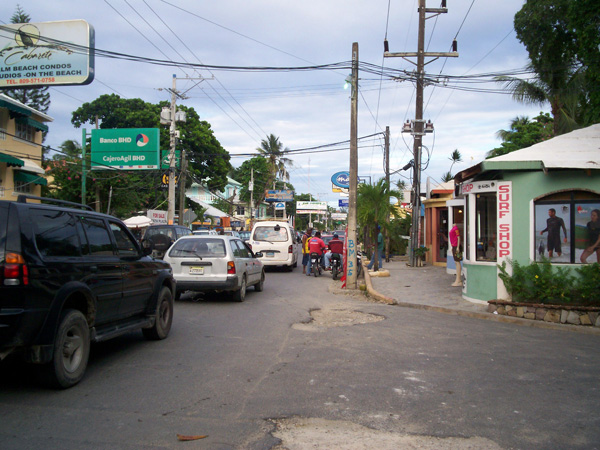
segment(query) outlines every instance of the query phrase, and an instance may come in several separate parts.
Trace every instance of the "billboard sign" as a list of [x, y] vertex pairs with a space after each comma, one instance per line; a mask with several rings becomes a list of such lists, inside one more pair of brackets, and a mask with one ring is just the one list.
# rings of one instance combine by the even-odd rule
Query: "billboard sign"
[[349, 172], [336, 172], [331, 178], [331, 180], [334, 186], [336, 186], [340, 188], [344, 188], [348, 189], [350, 185], [350, 176]]
[[94, 54], [95, 40], [93, 27], [83, 20], [69, 20], [64, 21], [0, 25], [0, 87], [17, 88], [56, 85], [83, 85], [91, 83], [94, 78]]
[[298, 201], [296, 204], [296, 209], [299, 210], [306, 210], [314, 212], [323, 211], [327, 212], [327, 202], [307, 201]]
[[159, 128], [141, 128], [139, 129], [93, 129], [91, 141], [91, 168], [97, 170], [107, 169], [140, 170], [155, 169], [159, 168]]
[[266, 190], [265, 193], [265, 202], [289, 202], [293, 201], [294, 197], [294, 190]]
[[349, 199], [339, 199], [338, 202], [338, 206], [341, 207], [349, 207]]

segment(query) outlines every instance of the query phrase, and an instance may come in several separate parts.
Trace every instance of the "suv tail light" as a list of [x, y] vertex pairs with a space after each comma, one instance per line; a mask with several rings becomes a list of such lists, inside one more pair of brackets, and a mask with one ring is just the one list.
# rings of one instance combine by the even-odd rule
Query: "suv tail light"
[[10, 252], [6, 254], [4, 268], [4, 285], [18, 285], [22, 282], [24, 286], [29, 284], [28, 268], [22, 255], [18, 253]]
[[291, 244], [288, 248], [288, 253], [291, 253], [289, 254], [293, 253], [293, 247]]
[[227, 264], [227, 274], [236, 274], [236, 272], [235, 263], [232, 261], [228, 261]]

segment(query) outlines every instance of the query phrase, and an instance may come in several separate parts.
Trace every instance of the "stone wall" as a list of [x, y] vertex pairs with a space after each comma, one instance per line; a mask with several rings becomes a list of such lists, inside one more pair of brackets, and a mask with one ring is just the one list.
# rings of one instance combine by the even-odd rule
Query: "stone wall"
[[600, 307], [591, 307], [521, 303], [498, 300], [490, 300], [488, 303], [488, 312], [496, 314], [523, 318], [533, 320], [540, 320], [548, 322], [568, 324], [600, 327]]

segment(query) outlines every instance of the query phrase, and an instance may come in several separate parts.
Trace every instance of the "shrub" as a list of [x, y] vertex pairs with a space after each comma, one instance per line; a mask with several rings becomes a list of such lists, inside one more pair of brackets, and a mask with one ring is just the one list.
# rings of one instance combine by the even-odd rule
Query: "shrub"
[[568, 268], [553, 266], [548, 259], [544, 258], [541, 262], [534, 262], [526, 266], [521, 265], [516, 261], [509, 261], [513, 270], [512, 275], [508, 274], [505, 262], [498, 266], [500, 272], [499, 276], [513, 300], [521, 302], [536, 303], [570, 304], [574, 303], [579, 304], [584, 303], [584, 298], [580, 295], [578, 284], [582, 282], [579, 278], [572, 276]]
[[600, 305], [600, 263], [593, 263], [595, 264], [583, 265], [576, 269], [580, 276], [577, 286], [577, 290], [579, 294], [583, 304], [587, 304]]

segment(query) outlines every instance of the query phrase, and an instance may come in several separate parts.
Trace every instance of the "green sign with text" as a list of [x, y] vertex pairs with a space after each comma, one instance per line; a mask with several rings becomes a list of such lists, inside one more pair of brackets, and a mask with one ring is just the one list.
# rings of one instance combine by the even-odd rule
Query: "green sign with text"
[[91, 135], [91, 165], [94, 170], [110, 169], [133, 170], [159, 169], [159, 128], [141, 128], [137, 129], [93, 129]]

